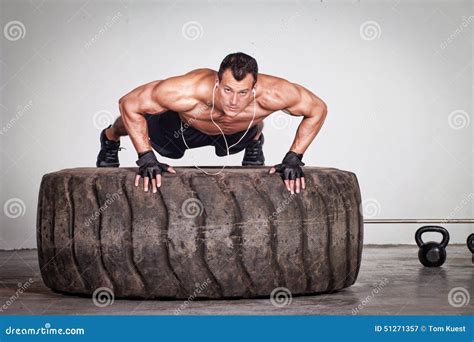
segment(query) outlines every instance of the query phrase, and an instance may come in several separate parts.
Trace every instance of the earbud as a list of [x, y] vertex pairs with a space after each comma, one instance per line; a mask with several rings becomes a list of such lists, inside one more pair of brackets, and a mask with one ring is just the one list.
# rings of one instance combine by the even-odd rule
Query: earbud
[[255, 88], [253, 88], [252, 91], [253, 95], [257, 94], [256, 93]]

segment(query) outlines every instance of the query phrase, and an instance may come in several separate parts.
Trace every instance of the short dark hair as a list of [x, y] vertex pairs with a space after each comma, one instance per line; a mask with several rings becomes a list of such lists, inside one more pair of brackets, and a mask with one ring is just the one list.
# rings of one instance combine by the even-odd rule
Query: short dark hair
[[233, 53], [226, 56], [221, 63], [218, 73], [218, 78], [220, 82], [222, 80], [222, 76], [226, 69], [230, 69], [234, 78], [238, 81], [242, 80], [250, 73], [252, 74], [255, 84], [257, 80], [258, 69], [258, 65], [256, 60], [252, 57], [246, 54], [241, 52], [236, 52], [238, 53]]

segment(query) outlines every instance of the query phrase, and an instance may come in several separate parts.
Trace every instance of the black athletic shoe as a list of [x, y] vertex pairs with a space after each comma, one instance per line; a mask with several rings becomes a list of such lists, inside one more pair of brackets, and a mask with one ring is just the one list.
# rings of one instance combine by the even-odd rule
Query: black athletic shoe
[[111, 127], [111, 124], [100, 133], [100, 136], [101, 149], [97, 157], [96, 167], [119, 167], [118, 152], [124, 148], [120, 146], [120, 141], [113, 141], [108, 139], [105, 134], [105, 130]]
[[242, 163], [243, 166], [264, 166], [265, 159], [262, 148], [264, 143], [264, 137], [262, 132], [258, 140], [254, 140], [250, 141], [245, 150], [244, 157]]

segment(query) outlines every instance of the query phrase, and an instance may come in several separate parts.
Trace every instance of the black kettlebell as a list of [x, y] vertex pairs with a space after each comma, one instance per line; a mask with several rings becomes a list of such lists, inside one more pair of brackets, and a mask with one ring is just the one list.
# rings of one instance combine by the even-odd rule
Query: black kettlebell
[[[446, 258], [446, 247], [449, 241], [449, 235], [448, 231], [444, 228], [439, 226], [423, 226], [417, 230], [415, 236], [415, 240], [419, 248], [418, 257], [420, 261], [424, 266], [429, 267], [439, 267], [445, 262]], [[422, 241], [421, 237], [424, 232], [438, 232], [442, 234], [443, 238], [440, 243], [431, 241], [426, 243]]]
[[473, 233], [469, 235], [467, 239], [467, 246], [468, 248], [472, 254], [472, 261], [474, 264], [474, 233]]

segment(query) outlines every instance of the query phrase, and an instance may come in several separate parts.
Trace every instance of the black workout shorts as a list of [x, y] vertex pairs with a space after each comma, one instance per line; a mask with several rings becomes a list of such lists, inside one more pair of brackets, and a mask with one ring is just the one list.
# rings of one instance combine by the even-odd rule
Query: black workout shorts
[[[173, 111], [168, 111], [161, 114], [152, 115], [150, 114], [144, 114], [147, 121], [148, 131], [152, 147], [162, 156], [169, 158], [176, 159], [183, 157], [184, 153], [187, 148], [183, 141], [182, 133], [183, 134], [187, 145], [191, 148], [195, 148], [205, 146], [214, 146], [216, 155], [221, 157], [227, 155], [226, 146], [222, 134], [214, 135], [209, 135], [202, 132], [183, 122], [181, 127], [181, 120], [178, 113]], [[257, 125], [253, 125], [249, 130], [243, 139], [236, 145], [230, 148], [229, 154], [234, 154], [242, 151], [255, 136], [258, 130]], [[239, 140], [246, 131], [244, 131], [233, 134], [225, 135], [229, 147]]]

